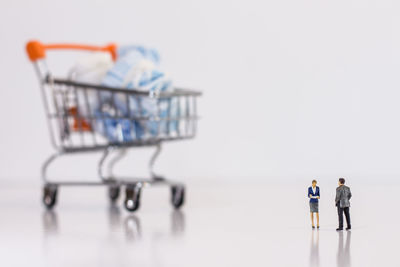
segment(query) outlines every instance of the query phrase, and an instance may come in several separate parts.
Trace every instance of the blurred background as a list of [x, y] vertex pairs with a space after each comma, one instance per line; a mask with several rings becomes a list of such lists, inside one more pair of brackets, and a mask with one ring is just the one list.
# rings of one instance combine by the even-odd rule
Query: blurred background
[[[0, 10], [0, 26], [2, 57], [0, 68], [2, 75], [2, 89], [0, 93], [0, 118], [2, 122], [0, 162], [0, 177], [15, 181], [38, 180], [40, 163], [52, 152], [37, 79], [25, 52], [25, 45], [28, 40], [36, 39], [45, 43], [60, 42], [72, 42], [103, 45], [113, 41], [119, 44], [140, 44], [154, 47], [160, 51], [163, 68], [171, 74], [177, 86], [201, 90], [205, 93], [198, 107], [201, 115], [198, 138], [194, 141], [167, 144], [156, 168], [173, 176], [189, 179], [264, 179], [280, 177], [304, 177], [371, 176], [382, 175], [393, 177], [400, 174], [400, 143], [399, 106], [400, 34], [399, 2], [391, 1], [336, 1], [331, 3], [315, 1], [113, 1], [72, 1], [3, 1]], [[61, 169], [63, 174], [69, 173], [71, 163], [76, 166], [70, 175], [94, 176], [93, 167], [98, 158], [89, 157], [76, 161], [72, 158], [60, 161], [55, 169]], [[118, 168], [123, 172], [138, 171], [147, 152], [132, 152], [130, 159]], [[50, 67], [64, 77], [70, 67], [62, 60], [57, 60], [56, 51], [48, 54]]]
[[[0, 209], [2, 216], [0, 224], [0, 250], [8, 252], [0, 260], [9, 266], [163, 266], [392, 266], [396, 261], [396, 240], [400, 239], [400, 217], [394, 211], [399, 200], [400, 148], [400, 104], [400, 2], [385, 0], [353, 0], [319, 1], [310, 0], [248, 1], [175, 1], [84, 1], [17, 0], [0, 2], [1, 72], [0, 109]], [[25, 44], [33, 39], [46, 43], [66, 42], [105, 45], [112, 42], [122, 45], [137, 44], [156, 48], [161, 53], [162, 68], [171, 75], [176, 86], [204, 92], [198, 104], [199, 115], [198, 136], [194, 140], [166, 144], [156, 167], [159, 173], [187, 183], [189, 198], [181, 211], [171, 209], [168, 189], [146, 190], [140, 212], [131, 215], [118, 205], [110, 205], [105, 192], [86, 188], [63, 188], [60, 202], [55, 210], [47, 210], [41, 206], [40, 165], [52, 152], [37, 76], [25, 52]], [[51, 166], [49, 177], [97, 180], [96, 166], [100, 153], [64, 157]], [[337, 177], [346, 177], [353, 193], [352, 206], [353, 232], [336, 234], [337, 216], [334, 201]], [[116, 166], [117, 174], [144, 175], [152, 149], [131, 150], [128, 157]], [[306, 190], [314, 177], [321, 187], [321, 230], [311, 231]], [[48, 52], [49, 68], [59, 77], [65, 77], [78, 56], [83, 54]]]

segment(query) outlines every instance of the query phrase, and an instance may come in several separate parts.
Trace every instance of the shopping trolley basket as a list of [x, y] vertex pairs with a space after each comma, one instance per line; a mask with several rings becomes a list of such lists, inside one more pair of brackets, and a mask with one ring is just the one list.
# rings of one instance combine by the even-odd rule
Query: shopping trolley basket
[[[117, 56], [116, 45], [109, 45], [104, 47], [70, 44], [43, 44], [37, 41], [30, 41], [26, 47], [29, 58], [32, 62], [38, 75], [50, 133], [51, 142], [56, 152], [45, 161], [42, 167], [42, 178], [44, 183], [43, 194], [43, 203], [47, 208], [51, 208], [56, 204], [58, 188], [62, 186], [79, 185], [103, 185], [108, 186], [109, 197], [113, 202], [118, 199], [121, 187], [125, 187], [126, 194], [124, 204], [127, 210], [134, 211], [139, 208], [141, 191], [145, 186], [156, 185], [165, 185], [170, 186], [172, 204], [176, 209], [184, 204], [185, 188], [182, 183], [170, 181], [156, 174], [152, 169], [161, 149], [162, 142], [189, 139], [195, 137], [197, 120], [196, 102], [201, 93], [195, 91], [183, 89], [175, 89], [171, 92], [152, 93], [122, 88], [113, 88], [105, 86], [75, 82], [70, 79], [57, 79], [52, 76], [46, 64], [46, 51], [56, 49], [73, 49], [93, 51], [102, 51], [110, 53], [115, 61]], [[79, 181], [50, 181], [47, 177], [46, 172], [50, 164], [57, 158], [63, 155], [91, 151], [101, 151], [102, 155], [98, 164], [99, 182]], [[145, 146], [154, 147], [155, 151], [149, 162], [150, 177], [146, 179], [116, 177], [112, 171], [113, 165], [125, 155], [127, 149], [131, 147], [143, 147]], [[151, 104], [152, 112], [144, 112], [143, 103]], [[106, 160], [111, 155], [115, 156], [106, 164]]]

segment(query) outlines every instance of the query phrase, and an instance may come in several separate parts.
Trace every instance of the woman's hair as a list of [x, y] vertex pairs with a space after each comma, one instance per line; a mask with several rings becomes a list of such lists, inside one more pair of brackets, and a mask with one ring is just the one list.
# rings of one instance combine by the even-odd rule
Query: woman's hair
[[312, 180], [312, 183], [317, 183], [317, 181], [316, 180]]

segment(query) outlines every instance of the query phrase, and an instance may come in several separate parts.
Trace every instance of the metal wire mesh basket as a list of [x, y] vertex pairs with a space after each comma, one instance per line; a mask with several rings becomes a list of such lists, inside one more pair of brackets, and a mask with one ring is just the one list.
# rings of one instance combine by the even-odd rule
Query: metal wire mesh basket
[[[182, 140], [195, 137], [197, 120], [197, 97], [201, 94], [195, 91], [180, 89], [176, 89], [172, 92], [156, 94], [152, 95], [146, 92], [120, 88], [113, 88], [97, 85], [86, 84], [47, 77], [45, 84], [49, 91], [49, 99], [45, 99], [49, 104], [46, 112], [50, 125], [52, 139], [55, 147], [64, 151], [76, 151], [98, 149], [103, 149], [109, 146], [117, 146], [122, 147], [154, 145], [164, 141]], [[143, 105], [148, 106], [144, 110]]]
[[[73, 49], [108, 52], [116, 59], [116, 45], [111, 45], [103, 47], [71, 44], [43, 44], [36, 41], [32, 41], [27, 44], [27, 52], [30, 59], [33, 63], [40, 82], [42, 96], [51, 137], [51, 142], [56, 152], [45, 161], [42, 167], [42, 177], [44, 182], [43, 203], [48, 208], [52, 208], [56, 203], [59, 186], [76, 185], [107, 185], [110, 201], [117, 201], [121, 187], [125, 186], [125, 196], [124, 205], [130, 211], [136, 211], [139, 207], [141, 189], [146, 186], [162, 184], [171, 186], [171, 200], [174, 207], [179, 208], [184, 204], [185, 188], [182, 183], [170, 181], [159, 175], [155, 174], [153, 168], [155, 161], [161, 150], [161, 144], [166, 141], [174, 141], [188, 139], [195, 137], [197, 128], [197, 98], [202, 94], [197, 91], [176, 88], [172, 91], [166, 92], [153, 92], [111, 87], [77, 82], [70, 79], [58, 79], [53, 77], [46, 64], [46, 51], [54, 49]], [[77, 181], [50, 181], [46, 174], [49, 166], [56, 158], [69, 153], [103, 151], [98, 166], [98, 174], [101, 182]], [[115, 176], [112, 171], [114, 164], [124, 156], [127, 148], [141, 146], [156, 147], [155, 151], [149, 162], [150, 177], [146, 179], [140, 178], [123, 178]], [[117, 155], [107, 164], [108, 175], [104, 171], [104, 165], [111, 154]]]

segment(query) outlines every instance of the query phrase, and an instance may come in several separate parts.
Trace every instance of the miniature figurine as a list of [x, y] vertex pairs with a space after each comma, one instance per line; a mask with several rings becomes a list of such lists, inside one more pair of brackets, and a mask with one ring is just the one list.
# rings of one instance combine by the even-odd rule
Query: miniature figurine
[[310, 207], [310, 211], [312, 226], [313, 229], [315, 229], [314, 220], [314, 213], [316, 213], [317, 229], [319, 229], [319, 204], [320, 194], [320, 190], [318, 186], [316, 186], [317, 182], [318, 181], [314, 180], [312, 182], [312, 187], [311, 185], [308, 189], [308, 196], [310, 199], [309, 203]]
[[339, 186], [336, 189], [336, 193], [335, 204], [337, 208], [339, 221], [339, 227], [335, 230], [340, 231], [344, 230], [343, 229], [343, 213], [345, 214], [346, 218], [347, 226], [346, 230], [350, 230], [351, 228], [350, 215], [350, 201], [349, 201], [352, 196], [351, 192], [349, 187], [344, 185], [345, 183], [345, 179], [343, 178], [339, 178], [339, 183], [338, 181]]

